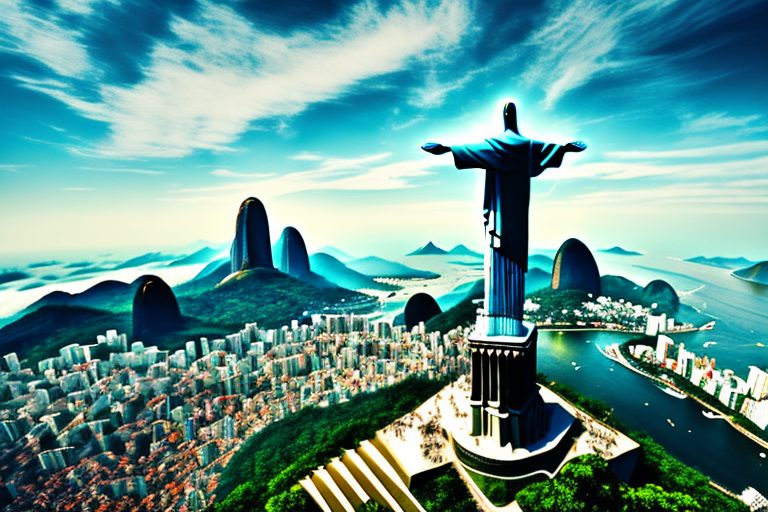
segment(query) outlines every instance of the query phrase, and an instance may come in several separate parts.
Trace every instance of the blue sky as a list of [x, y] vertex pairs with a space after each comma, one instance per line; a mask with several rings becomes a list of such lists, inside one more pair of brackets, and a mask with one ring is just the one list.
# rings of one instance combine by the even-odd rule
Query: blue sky
[[450, 157], [431, 157], [418, 149], [430, 139], [448, 144], [476, 141], [500, 131], [503, 100], [517, 101], [522, 133], [548, 142], [587, 141], [590, 149], [534, 180], [531, 213], [531, 242], [534, 247], [555, 247], [573, 235], [595, 248], [616, 245], [673, 256], [716, 254], [768, 259], [768, 94], [768, 66], [764, 54], [765, 2], [716, 0], [612, 2], [584, 0], [512, 6], [509, 2], [436, 1], [364, 2], [313, 1], [282, 6], [275, 2], [169, 2], [94, 0], [0, 0], [0, 252], [100, 251], [118, 248], [159, 248], [204, 240], [224, 243], [232, 237], [238, 203], [252, 194], [265, 202], [275, 236], [286, 225], [296, 225], [311, 248], [331, 243], [356, 254], [401, 254], [431, 239], [446, 247], [460, 242], [480, 247], [480, 172], [454, 170]]

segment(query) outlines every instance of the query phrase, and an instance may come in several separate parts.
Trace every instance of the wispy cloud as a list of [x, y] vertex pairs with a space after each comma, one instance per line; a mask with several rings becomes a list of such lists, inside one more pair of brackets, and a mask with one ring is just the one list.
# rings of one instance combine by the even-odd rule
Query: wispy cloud
[[381, 163], [392, 156], [389, 152], [352, 158], [322, 158], [313, 169], [277, 174], [237, 173], [224, 169], [212, 172], [217, 176], [227, 178], [249, 178], [218, 185], [181, 188], [172, 191], [176, 194], [185, 195], [196, 195], [217, 193], [238, 192], [249, 189], [259, 189], [263, 196], [276, 196], [307, 191], [334, 190], [394, 190], [415, 187], [415, 180], [431, 174], [431, 168], [445, 164], [438, 159], [428, 158]]
[[[691, 4], [677, 0], [647, 0], [639, 2], [621, 2], [611, 3], [598, 0], [577, 0], [570, 2], [551, 2], [547, 11], [543, 12], [536, 27], [524, 44], [533, 50], [533, 57], [523, 75], [524, 81], [532, 86], [539, 86], [544, 90], [543, 106], [548, 109], [553, 107], [564, 95], [598, 78], [620, 73], [635, 80], [639, 76], [653, 84], [658, 95], [665, 80], [666, 70], [672, 69], [676, 61], [706, 52], [723, 42], [719, 40], [698, 40], [698, 45], [673, 54], [662, 51], [664, 44], [673, 42], [683, 34], [692, 33], [722, 18], [724, 12], [730, 14], [752, 5], [755, 1], [705, 0]], [[685, 79], [678, 71], [669, 85], [677, 88]]]
[[19, 173], [21, 169], [22, 169], [29, 166], [25, 164], [0, 164], [0, 171], [4, 172], [15, 173]]
[[468, 84], [479, 74], [486, 70], [479, 68], [478, 69], [466, 70], [460, 77], [447, 80], [441, 80], [438, 76], [437, 72], [433, 69], [428, 72], [423, 85], [414, 89], [411, 94], [408, 103], [416, 107], [423, 108], [434, 108], [442, 105], [450, 93], [462, 89]]
[[708, 205], [768, 205], [768, 197], [763, 190], [748, 186], [736, 186], [732, 184], [706, 183], [700, 184], [678, 183], [668, 185], [621, 190], [604, 190], [577, 195], [569, 199], [570, 203], [582, 206], [593, 206], [622, 204], [627, 206], [636, 205], [646, 208], [653, 204], [695, 204], [704, 207]]
[[[86, 47], [81, 41], [81, 32], [67, 27], [57, 12], [46, 11], [34, 3], [21, 0], [4, 0], [0, 6], [0, 48], [31, 57], [57, 74], [64, 77], [84, 77], [92, 70]], [[60, 14], [67, 14], [66, 10]]]
[[301, 152], [290, 157], [291, 159], [299, 161], [316, 161], [321, 160], [324, 158], [318, 154], [307, 152]]
[[[462, 37], [472, 17], [468, 5], [463, 0], [442, 0], [436, 3], [406, 0], [386, 10], [380, 10], [372, 3], [359, 3], [335, 23], [282, 36], [259, 28], [228, 7], [202, 1], [192, 18], [174, 17], [170, 25], [173, 38], [155, 43], [141, 81], [134, 85], [100, 85], [96, 98], [81, 95], [68, 83], [22, 80], [24, 87], [45, 93], [64, 103], [84, 117], [104, 122], [109, 126], [110, 138], [96, 147], [81, 149], [81, 153], [112, 157], [182, 157], [196, 150], [226, 151], [252, 123], [273, 118], [290, 118], [314, 103], [331, 100], [342, 95], [365, 80], [397, 71], [430, 51], [454, 46]], [[13, 13], [3, 17], [12, 29], [12, 45], [66, 77], [82, 77], [91, 67], [77, 33], [66, 31], [12, 3]]]
[[757, 140], [752, 141], [723, 145], [710, 145], [691, 148], [671, 150], [647, 151], [621, 151], [609, 152], [605, 155], [610, 158], [614, 158], [634, 160], [649, 160], [695, 158], [745, 156], [758, 153], [768, 153], [768, 140]]
[[59, 189], [59, 190], [67, 192], [83, 192], [92, 191], [96, 189], [92, 187], [63, 187]]
[[244, 178], [257, 179], [263, 179], [274, 175], [276, 173], [260, 173], [256, 172], [252, 173], [236, 172], [229, 169], [223, 168], [218, 168], [210, 172], [211, 175], [219, 177], [230, 178], [236, 178], [240, 179]]
[[755, 126], [755, 122], [762, 120], [764, 116], [760, 115], [733, 116], [723, 112], [716, 112], [697, 117], [689, 117], [684, 120], [682, 130], [689, 132], [704, 132], [728, 129], [747, 129], [754, 133], [758, 131], [768, 131], [768, 127], [765, 123]]
[[678, 163], [643, 163], [624, 161], [615, 161], [595, 162], [573, 165], [566, 169], [543, 174], [544, 178], [555, 179], [597, 178], [611, 180], [627, 180], [643, 178], [666, 176], [673, 177], [682, 181], [705, 177], [721, 178], [728, 177], [751, 177], [764, 175], [768, 164], [768, 156], [759, 156], [754, 158]]
[[426, 118], [425, 116], [417, 115], [405, 121], [391, 125], [390, 129], [394, 131], [399, 131], [408, 128], [424, 121]]
[[86, 166], [79, 169], [81, 169], [89, 171], [106, 173], [133, 174], [155, 176], [164, 175], [166, 171], [161, 171], [152, 169], [134, 168], [110, 167], [90, 167]]

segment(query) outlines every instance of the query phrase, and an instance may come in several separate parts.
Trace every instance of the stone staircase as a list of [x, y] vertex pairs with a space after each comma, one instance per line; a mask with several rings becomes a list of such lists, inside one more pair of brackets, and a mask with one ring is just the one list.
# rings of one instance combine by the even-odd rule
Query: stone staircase
[[404, 478], [402, 470], [398, 471], [396, 462], [383, 444], [378, 439], [373, 442], [363, 441], [356, 450], [346, 450], [340, 458], [335, 458], [325, 467], [319, 468], [300, 481], [301, 486], [308, 492], [323, 512], [353, 512], [371, 499], [396, 512], [426, 512], [409, 490]]

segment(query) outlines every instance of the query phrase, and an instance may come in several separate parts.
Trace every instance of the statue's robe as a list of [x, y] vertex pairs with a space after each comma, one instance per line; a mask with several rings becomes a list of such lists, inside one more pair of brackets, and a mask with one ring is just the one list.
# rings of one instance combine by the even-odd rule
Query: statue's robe
[[558, 154], [559, 144], [546, 143], [529, 139], [519, 135], [511, 130], [506, 130], [499, 137], [487, 139], [482, 143], [451, 146], [456, 169], [482, 168], [486, 170], [483, 212], [487, 231], [490, 236], [490, 245], [521, 268], [523, 272], [527, 272], [528, 240], [528, 213], [530, 197], [530, 178], [537, 176], [547, 168], [559, 167], [562, 162], [563, 153]]

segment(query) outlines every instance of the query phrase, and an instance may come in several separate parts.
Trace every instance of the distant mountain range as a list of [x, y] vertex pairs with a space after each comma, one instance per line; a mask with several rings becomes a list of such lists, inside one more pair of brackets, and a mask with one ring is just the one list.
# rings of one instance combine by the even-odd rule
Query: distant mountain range
[[625, 256], [635, 256], [642, 255], [642, 253], [637, 251], [625, 249], [619, 246], [615, 246], [607, 249], [600, 249], [599, 252], [604, 253]]
[[341, 249], [331, 246], [327, 245], [322, 247], [318, 251], [318, 253], [324, 253], [332, 256], [338, 260], [345, 263], [358, 258], [349, 254]]
[[178, 266], [196, 264], [207, 263], [220, 254], [220, 250], [215, 249], [206, 246], [193, 253], [171, 262], [168, 266]]
[[354, 270], [350, 268], [332, 255], [320, 252], [310, 256], [310, 265], [314, 272], [315, 272], [329, 281], [343, 288], [354, 290], [366, 289], [385, 290], [396, 290], [400, 287], [383, 283], [379, 283], [369, 276]]
[[479, 258], [483, 258], [483, 254], [472, 250], [462, 244], [458, 244], [449, 251], [448, 250], [448, 254], [459, 256], [467, 256]]
[[729, 258], [727, 257], [714, 257], [696, 256], [696, 257], [685, 259], [685, 261], [710, 266], [729, 269], [745, 269], [745, 268], [755, 264], [755, 262], [742, 257]]
[[414, 279], [418, 278], [425, 279], [439, 278], [439, 274], [430, 271], [415, 269], [400, 263], [373, 256], [352, 260], [345, 265], [355, 271], [370, 277], [394, 278], [405, 279]]
[[[218, 261], [218, 268], [208, 269], [207, 274], [173, 288], [181, 311], [184, 316], [184, 327], [174, 335], [163, 336], [165, 347], [175, 348], [186, 339], [202, 336], [220, 336], [240, 327], [247, 321], [255, 321], [267, 328], [278, 328], [303, 315], [303, 311], [343, 311], [368, 312], [376, 305], [374, 298], [336, 286], [318, 274], [310, 273], [300, 280], [273, 269], [253, 269], [229, 275], [229, 262]], [[73, 294], [59, 291], [48, 294], [25, 310], [23, 316], [0, 329], [0, 353], [15, 351], [23, 358], [30, 357], [35, 360], [55, 355], [60, 347], [75, 341], [82, 341], [113, 327], [128, 333], [130, 339], [134, 339], [130, 328], [133, 298], [145, 275], [131, 283], [110, 280], [99, 283], [81, 293]], [[156, 340], [142, 338], [145, 342]]]
[[768, 285], [768, 261], [764, 261], [755, 264], [749, 267], [734, 271], [732, 275], [744, 280], [763, 285]]
[[138, 278], [131, 283], [114, 280], [104, 280], [79, 293], [70, 293], [62, 291], [55, 291], [46, 295], [26, 308], [27, 312], [34, 311], [46, 306], [64, 306], [92, 308], [114, 312], [130, 311], [134, 293], [142, 278]]
[[31, 275], [25, 272], [19, 271], [6, 271], [4, 272], [0, 271], [0, 284], [8, 283], [29, 278]]
[[430, 240], [427, 244], [407, 254], [407, 256], [438, 255], [444, 255], [467, 256], [481, 258], [484, 256], [480, 253], [473, 251], [463, 244], [458, 244], [449, 251], [447, 251], [437, 246]]
[[554, 262], [552, 258], [548, 256], [539, 254], [535, 254], [528, 257], [528, 264], [529, 270], [533, 268], [538, 268], [547, 272], [551, 272]]
[[122, 263], [115, 266], [114, 269], [130, 268], [145, 265], [151, 263], [163, 262], [176, 259], [179, 256], [166, 254], [159, 252], [149, 252], [133, 258], [129, 259]]

